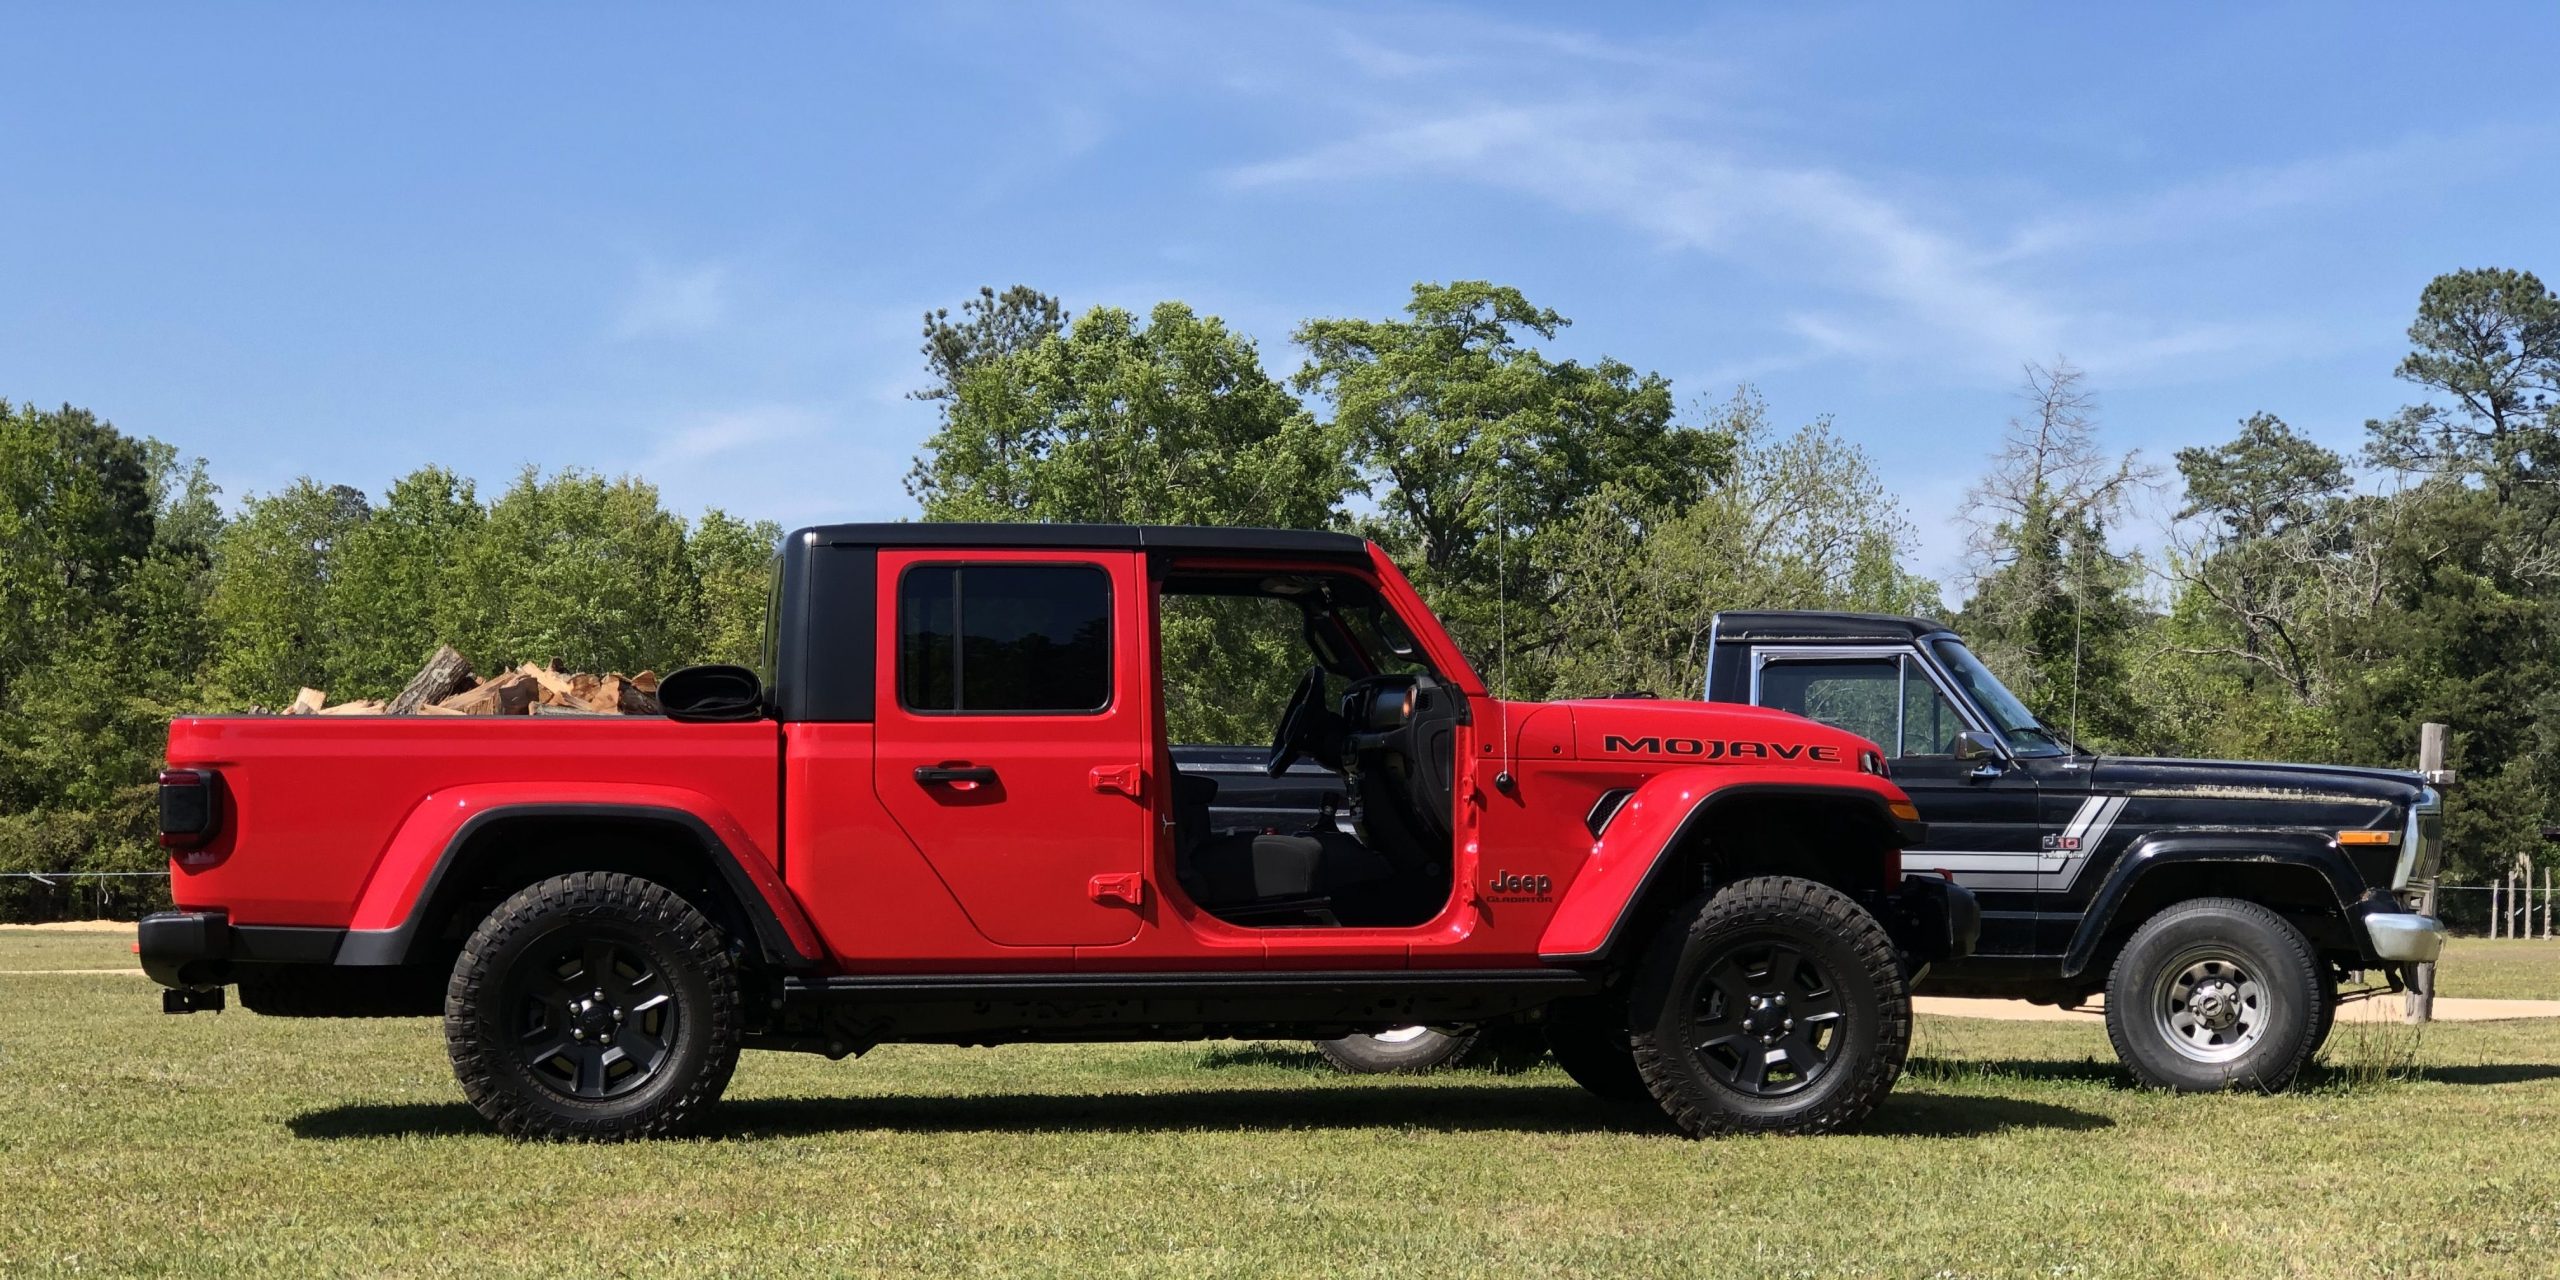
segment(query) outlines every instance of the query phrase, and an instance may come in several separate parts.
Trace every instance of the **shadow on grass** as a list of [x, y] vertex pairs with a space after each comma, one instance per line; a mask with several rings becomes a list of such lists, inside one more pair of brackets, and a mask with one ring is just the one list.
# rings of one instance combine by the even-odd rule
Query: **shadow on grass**
[[1212, 1047], [1201, 1054], [1199, 1065], [1202, 1069], [1213, 1070], [1247, 1067], [1273, 1067], [1330, 1072], [1337, 1070], [1313, 1048], [1303, 1044], [1259, 1043]]
[[2482, 1085], [2522, 1083], [2560, 1078], [2560, 1064], [2524, 1063], [2480, 1063], [2482, 1064], [2422, 1066], [2414, 1069], [2413, 1075], [2417, 1079], [2449, 1084]]
[[[2302, 1068], [2294, 1088], [2305, 1091], [2359, 1092], [2411, 1081], [2478, 1086], [2560, 1079], [2560, 1064], [2502, 1063], [2393, 1067], [2380, 1071], [2361, 1063], [2318, 1060]], [[2007, 1080], [2097, 1084], [2128, 1091], [2145, 1089], [2121, 1064], [2103, 1060], [1959, 1059], [1914, 1058], [1907, 1076], [1914, 1080], [1937, 1083]]]
[[1907, 1078], [1928, 1082], [1959, 1082], [1991, 1080], [2108, 1084], [2126, 1088], [2134, 1087], [2133, 1077], [2115, 1062], [2092, 1059], [2067, 1060], [2045, 1059], [1945, 1059], [1929, 1057], [1913, 1057], [1907, 1069]]
[[[725, 1101], [712, 1113], [705, 1136], [730, 1140], [870, 1130], [923, 1133], [1046, 1132], [1288, 1131], [1381, 1128], [1460, 1132], [1669, 1134], [1667, 1122], [1651, 1108], [1614, 1106], [1573, 1087], [1416, 1085], [1249, 1090], [1212, 1089], [1153, 1094], [904, 1096], [833, 1099], [754, 1099]], [[2055, 1105], [2007, 1099], [1895, 1097], [1858, 1132], [1894, 1136], [1971, 1136], [2023, 1128], [2095, 1129], [2112, 1123], [2105, 1118]], [[287, 1121], [295, 1136], [320, 1140], [485, 1134], [489, 1125], [467, 1106], [456, 1104], [343, 1105], [306, 1112]]]

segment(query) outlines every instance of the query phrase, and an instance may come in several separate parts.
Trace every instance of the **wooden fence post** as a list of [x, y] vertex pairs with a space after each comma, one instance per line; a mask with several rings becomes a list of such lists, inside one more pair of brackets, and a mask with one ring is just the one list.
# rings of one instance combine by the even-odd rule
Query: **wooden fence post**
[[[2428, 962], [2411, 967], [2407, 992], [2404, 997], [2405, 1020], [2413, 1025], [2431, 1022], [2433, 996], [2436, 985], [2436, 963]], [[2418, 764], [2420, 771], [2431, 778], [2438, 777], [2446, 765], [2447, 725], [2429, 722], [2422, 724]], [[2432, 877], [2422, 897], [2421, 911], [2432, 918], [2437, 916], [2436, 890]]]

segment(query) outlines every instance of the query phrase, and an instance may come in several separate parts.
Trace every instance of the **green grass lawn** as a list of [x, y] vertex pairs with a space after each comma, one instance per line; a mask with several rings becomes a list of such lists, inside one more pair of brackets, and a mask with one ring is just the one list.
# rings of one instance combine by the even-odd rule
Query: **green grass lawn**
[[2438, 968], [2438, 992], [2450, 996], [2560, 1000], [2560, 941], [2464, 938], [2450, 940]]
[[[2342, 1029], [2307, 1087], [2284, 1097], [2171, 1097], [2128, 1088], [2096, 1027], [1924, 1018], [1913, 1072], [1862, 1134], [1695, 1144], [1588, 1098], [1552, 1069], [1405, 1080], [1340, 1078], [1288, 1045], [1022, 1047], [985, 1051], [892, 1047], [849, 1062], [749, 1054], [708, 1138], [610, 1148], [514, 1145], [493, 1137], [457, 1097], [432, 1019], [340, 1023], [157, 1013], [157, 989], [138, 977], [0, 975], [0, 1274], [517, 1274], [1568, 1275], [2548, 1275], [2560, 1236], [2560, 1021]], [[3, 933], [0, 970], [129, 966], [122, 937]], [[2530, 959], [2497, 952], [2498, 991], [2446, 985], [2447, 994], [2536, 994]]]

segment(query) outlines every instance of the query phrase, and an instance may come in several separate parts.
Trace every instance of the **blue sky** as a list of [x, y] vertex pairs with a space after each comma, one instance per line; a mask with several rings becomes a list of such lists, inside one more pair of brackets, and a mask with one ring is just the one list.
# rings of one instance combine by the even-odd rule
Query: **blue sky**
[[1950, 572], [1961, 545], [1948, 517], [2013, 411], [2020, 363], [2066, 356], [2089, 371], [2110, 441], [2161, 459], [2264, 408], [2342, 449], [2410, 392], [2389, 377], [2418, 289], [2441, 270], [2503, 264], [2560, 276], [2560, 81], [2545, 73], [2560, 21], [2552, 7], [1735, 7], [1094, 5], [755, 9], [84, 6], [0, 17], [0, 173], [0, 397], [81, 405], [206, 457], [232, 500], [305, 474], [376, 490], [412, 466], [442, 461], [496, 486], [526, 463], [642, 472], [687, 512], [712, 504], [789, 523], [911, 513], [899, 480], [932, 415], [901, 394], [918, 383], [917, 316], [991, 284], [1032, 283], [1081, 307], [1183, 299], [1255, 336], [1275, 374], [1297, 366], [1287, 332], [1305, 316], [1390, 314], [1416, 279], [1494, 278], [1573, 318], [1563, 354], [1609, 354], [1672, 376], [1688, 405], [1751, 381], [1787, 422], [1828, 414], [1880, 461], [1922, 536], [1922, 569]]

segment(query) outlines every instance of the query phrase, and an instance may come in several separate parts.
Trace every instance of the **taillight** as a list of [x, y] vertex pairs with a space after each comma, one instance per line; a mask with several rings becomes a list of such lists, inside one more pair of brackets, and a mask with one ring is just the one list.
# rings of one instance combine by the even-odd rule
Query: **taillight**
[[180, 852], [198, 850], [211, 843], [219, 829], [222, 818], [219, 777], [213, 770], [171, 769], [160, 772], [158, 796], [159, 842], [163, 847]]

